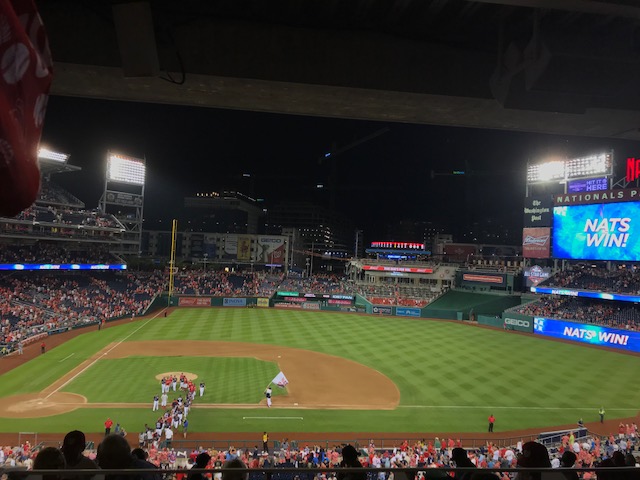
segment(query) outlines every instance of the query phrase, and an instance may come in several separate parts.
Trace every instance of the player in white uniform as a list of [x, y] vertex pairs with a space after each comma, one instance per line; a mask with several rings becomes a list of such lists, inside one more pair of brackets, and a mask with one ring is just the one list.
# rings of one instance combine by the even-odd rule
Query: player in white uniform
[[152, 411], [155, 411], [159, 409], [159, 399], [158, 395], [155, 395], [153, 401], [153, 406]]
[[201, 382], [199, 388], [200, 396], [201, 398], [204, 394], [205, 388], [205, 383], [203, 382]]
[[166, 407], [167, 406], [168, 396], [166, 392], [161, 395], [161, 405], [162, 407]]
[[266, 398], [267, 406], [270, 408], [272, 404], [272, 398], [271, 400], [272, 394], [272, 390], [270, 386], [268, 386], [264, 393]]

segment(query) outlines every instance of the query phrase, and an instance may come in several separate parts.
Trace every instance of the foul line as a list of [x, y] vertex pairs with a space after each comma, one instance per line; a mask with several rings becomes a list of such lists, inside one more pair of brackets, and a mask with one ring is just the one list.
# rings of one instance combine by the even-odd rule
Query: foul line
[[71, 354], [64, 358], [58, 361], [60, 362], [57, 363], [60, 363], [73, 356], [74, 355], [76, 354], [74, 353]]
[[250, 419], [271, 419], [284, 420], [288, 419], [293, 420], [303, 420], [303, 417], [281, 416], [242, 416], [243, 420]]
[[149, 323], [149, 322], [153, 320], [167, 308], [161, 310], [155, 315], [125, 337], [116, 343], [99, 357], [78, 372], [69, 379], [46, 396], [45, 400], [47, 399], [59, 391], [92, 366], [104, 356], [117, 347], [127, 339]]
[[[578, 410], [595, 411], [600, 407], [550, 407], [528, 406], [501, 406], [479, 405], [472, 406], [464, 405], [399, 405], [398, 408], [431, 408], [436, 409], [440, 408], [447, 409], [497, 409], [526, 410]], [[609, 408], [608, 406], [607, 410], [620, 411], [636, 410], [638, 407], [618, 408]]]

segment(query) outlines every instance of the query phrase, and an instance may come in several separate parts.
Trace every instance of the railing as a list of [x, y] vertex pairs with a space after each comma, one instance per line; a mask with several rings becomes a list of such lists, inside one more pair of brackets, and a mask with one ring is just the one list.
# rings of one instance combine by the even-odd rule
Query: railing
[[107, 469], [47, 469], [29, 470], [19, 467], [0, 468], [0, 475], [6, 474], [10, 480], [23, 479], [34, 473], [46, 479], [73, 478], [91, 478], [97, 474], [109, 478], [121, 478], [125, 477], [151, 479], [187, 478], [195, 474], [209, 475], [222, 474], [222, 480], [244, 480], [250, 478], [254, 480], [311, 480], [315, 478], [336, 478], [366, 478], [370, 480], [379, 479], [382, 473], [394, 475], [394, 479], [401, 480], [446, 478], [448, 474], [458, 479], [463, 473], [479, 473], [489, 475], [499, 472], [506, 472], [511, 474], [528, 473], [552, 473], [556, 474], [589, 472], [609, 478], [625, 478], [637, 472], [636, 466], [626, 466], [624, 467], [557, 468], [521, 468], [503, 468], [481, 469], [473, 467], [443, 467], [433, 468], [429, 467], [407, 468], [355, 468], [351, 467], [331, 468], [258, 468], [254, 469], [236, 468], [206, 469], [159, 469], [143, 468]]
[[[422, 438], [417, 436], [397, 438], [387, 437], [382, 438], [376, 437], [343, 437], [332, 439], [317, 439], [289, 440], [289, 449], [292, 453], [306, 446], [310, 448], [317, 446], [326, 450], [347, 444], [351, 444], [357, 448], [368, 448], [372, 439], [376, 451], [383, 451], [398, 448], [403, 442], [408, 441], [411, 445]], [[255, 446], [262, 447], [262, 443], [255, 439], [183, 439], [173, 438], [170, 447], [176, 451], [190, 452], [202, 448], [220, 451], [228, 451], [230, 447], [244, 451], [253, 451]], [[539, 434], [532, 434], [515, 437], [492, 437], [491, 442], [495, 445], [515, 448], [518, 442], [538, 441]], [[462, 446], [468, 450], [487, 446], [487, 442], [486, 438], [462, 438]], [[282, 441], [269, 441], [271, 454], [282, 452]], [[59, 441], [44, 441], [46, 446], [59, 447]], [[126, 436], [130, 442], [135, 442], [137, 448], [137, 435]], [[162, 441], [158, 448], [163, 448], [167, 446]]]

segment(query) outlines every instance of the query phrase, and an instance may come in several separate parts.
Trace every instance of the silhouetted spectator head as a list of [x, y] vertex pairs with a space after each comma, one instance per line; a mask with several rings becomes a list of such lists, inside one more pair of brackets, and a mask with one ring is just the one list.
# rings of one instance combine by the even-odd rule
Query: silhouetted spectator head
[[77, 429], [66, 434], [61, 449], [66, 461], [69, 466], [74, 465], [86, 447], [86, 441], [85, 434]]
[[470, 459], [468, 458], [467, 451], [463, 448], [457, 447], [452, 449], [451, 459], [455, 462], [457, 467], [463, 467], [474, 466]]
[[[597, 475], [598, 480], [613, 480], [617, 478], [617, 472], [600, 471]], [[607, 468], [616, 467], [612, 459], [604, 459], [598, 466], [602, 468]]]
[[138, 447], [132, 450], [131, 453], [132, 456], [140, 460], [146, 461], [148, 458], [148, 453], [143, 449]]
[[[46, 447], [40, 450], [35, 459], [33, 465], [34, 470], [48, 469], [52, 470], [59, 469], [61, 470], [66, 468], [66, 464], [65, 459], [62, 453], [59, 449], [52, 447]], [[63, 475], [43, 475], [43, 480], [59, 480]]]
[[121, 469], [130, 468], [133, 463], [133, 458], [131, 454], [131, 450], [129, 445], [125, 438], [118, 434], [111, 434], [104, 437], [97, 450], [97, 457], [98, 465], [103, 469]]
[[236, 458], [229, 461], [224, 464], [224, 469], [222, 475], [222, 480], [248, 480], [249, 474], [247, 467], [240, 459]]
[[347, 445], [343, 447], [342, 452], [342, 457], [344, 462], [347, 463], [359, 462], [358, 459], [359, 454], [357, 450], [351, 445]]
[[543, 445], [537, 442], [532, 441], [530, 442], [526, 442], [522, 447], [522, 454], [518, 457], [517, 464], [519, 467], [530, 468], [536, 468], [551, 467], [551, 465], [547, 448]]
[[619, 451], [615, 451], [612, 456], [612, 458], [613, 462], [616, 467], [621, 467], [626, 466], [625, 459], [625, 454]]
[[211, 459], [211, 457], [208, 453], [204, 452], [201, 452], [196, 458], [194, 466], [196, 468], [198, 468], [205, 469]]
[[560, 463], [561, 467], [571, 467], [575, 464], [577, 457], [575, 453], [571, 451], [565, 451], [562, 456], [560, 460]]

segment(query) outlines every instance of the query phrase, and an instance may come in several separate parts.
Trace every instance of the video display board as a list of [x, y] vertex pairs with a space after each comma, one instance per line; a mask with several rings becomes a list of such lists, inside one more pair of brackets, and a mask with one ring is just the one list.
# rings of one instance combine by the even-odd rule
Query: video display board
[[553, 238], [553, 258], [598, 260], [640, 261], [640, 202], [620, 202], [618, 203], [592, 204], [554, 207], [553, 214], [554, 223]]
[[577, 342], [628, 350], [636, 352], [640, 351], [640, 332], [622, 330], [591, 324], [584, 324], [572, 322], [536, 317], [534, 320], [534, 333], [540, 335], [569, 340]]
[[601, 178], [582, 179], [570, 181], [568, 183], [567, 193], [576, 193], [585, 192], [600, 191], [609, 190], [609, 182], [607, 177], [599, 177]]

